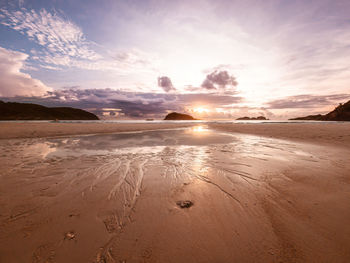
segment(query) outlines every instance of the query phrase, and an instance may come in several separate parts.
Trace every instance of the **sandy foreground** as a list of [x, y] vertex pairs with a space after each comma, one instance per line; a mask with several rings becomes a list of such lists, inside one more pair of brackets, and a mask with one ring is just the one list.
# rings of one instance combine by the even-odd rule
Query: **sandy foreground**
[[[117, 262], [336, 262], [350, 262], [350, 147], [350, 129], [349, 124], [289, 124], [288, 128], [282, 124], [267, 127], [260, 124], [238, 124], [243, 126], [217, 124], [185, 127], [174, 124], [170, 127], [144, 124], [104, 129], [88, 124], [25, 124], [11, 123], [0, 128], [0, 149], [0, 262]], [[151, 130], [138, 133], [121, 133], [78, 136], [78, 131], [87, 134], [123, 131], [134, 131], [138, 129]], [[191, 207], [180, 207], [181, 201], [191, 201]]]

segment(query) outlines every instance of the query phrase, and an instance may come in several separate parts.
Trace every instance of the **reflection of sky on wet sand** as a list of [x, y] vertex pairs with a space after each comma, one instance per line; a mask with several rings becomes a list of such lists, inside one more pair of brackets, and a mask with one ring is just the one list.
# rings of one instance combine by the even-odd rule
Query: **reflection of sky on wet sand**
[[[64, 138], [38, 139], [28, 141], [23, 150], [25, 156], [36, 156], [40, 158], [61, 157], [71, 156], [78, 157], [83, 155], [88, 156], [100, 155], [151, 154], [158, 154], [165, 151], [170, 147], [176, 149], [177, 159], [185, 161], [191, 161], [191, 168], [198, 171], [203, 169], [205, 161], [218, 146], [221, 152], [227, 153], [225, 155], [233, 160], [237, 155], [265, 160], [266, 159], [273, 159], [281, 161], [289, 161], [290, 155], [294, 156], [297, 155], [303, 158], [312, 158], [312, 155], [297, 148], [295, 144], [291, 142], [269, 138], [240, 134], [233, 134], [223, 133], [211, 130], [204, 126], [197, 126], [184, 129], [152, 131], [133, 133], [107, 134], [103, 135], [79, 136]], [[190, 154], [187, 160], [183, 159], [186, 154]], [[173, 159], [176, 158], [173, 151]]]
[[[236, 149], [241, 155], [263, 159], [272, 159], [282, 161], [290, 161], [291, 157], [311, 158], [315, 157], [310, 153], [300, 149], [300, 144], [297, 144], [291, 141], [284, 140], [272, 138], [262, 137], [244, 134], [240, 134], [237, 138], [239, 139], [239, 143], [236, 144]], [[305, 147], [308, 144], [303, 144], [305, 149]]]
[[196, 148], [196, 151], [193, 159], [191, 164], [194, 171], [200, 173], [205, 172], [207, 169], [207, 165], [206, 167], [205, 163], [209, 156], [209, 152], [210, 153], [207, 146], [204, 146]]
[[205, 135], [211, 132], [210, 131], [208, 128], [207, 128], [201, 125], [202, 126], [195, 126], [188, 129], [187, 128], [188, 133], [192, 133], [194, 135], [198, 136]]
[[[236, 140], [233, 136], [227, 135], [219, 135], [201, 126], [193, 128], [185, 129], [155, 131], [151, 131], [136, 133], [127, 133], [84, 136], [65, 138], [39, 139], [24, 149], [27, 154], [45, 156], [58, 156], [62, 157], [71, 155], [75, 156], [84, 155], [123, 154], [131, 154], [154, 153], [162, 151], [167, 146], [201, 146], [215, 144], [231, 143]], [[34, 151], [29, 149], [39, 149], [43, 149]]]
[[50, 153], [56, 152], [57, 148], [55, 143], [47, 142], [40, 142], [38, 143], [37, 143], [30, 145], [24, 149], [24, 155], [27, 156], [31, 155], [29, 156], [35, 155], [42, 158], [46, 158]]

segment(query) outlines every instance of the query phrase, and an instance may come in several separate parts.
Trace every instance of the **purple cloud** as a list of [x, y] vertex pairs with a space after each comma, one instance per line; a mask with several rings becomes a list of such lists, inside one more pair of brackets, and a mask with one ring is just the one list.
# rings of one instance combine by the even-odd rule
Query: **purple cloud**
[[238, 82], [237, 82], [235, 77], [229, 74], [227, 70], [219, 71], [215, 70], [215, 71], [207, 75], [201, 86], [202, 87], [208, 90], [220, 89], [224, 89], [228, 86], [234, 87], [238, 85]]
[[163, 76], [158, 78], [158, 86], [162, 88], [165, 92], [168, 92], [172, 90], [176, 90], [175, 89], [172, 83], [170, 78], [166, 76]]
[[350, 99], [350, 94], [344, 94], [322, 95], [310, 95], [301, 95], [291, 96], [281, 99], [271, 101], [267, 103], [268, 109], [280, 109], [303, 108], [318, 108], [322, 106], [334, 105], [335, 104], [346, 101]]
[[213, 108], [218, 107], [223, 107], [241, 102], [243, 98], [236, 96], [232, 96], [212, 94], [203, 93], [187, 94], [177, 94], [143, 93], [127, 92], [118, 90], [106, 89], [81, 89], [72, 88], [62, 90], [50, 91], [43, 97], [39, 96], [33, 97], [25, 97], [21, 96], [0, 98], [5, 101], [27, 102], [36, 103], [46, 106], [69, 106], [84, 109], [94, 113], [102, 117], [107, 115], [111, 116], [117, 112], [119, 116], [124, 116], [128, 118], [162, 118], [166, 115], [168, 111], [173, 111], [186, 112], [187, 108], [192, 106], [197, 103], [201, 103]]

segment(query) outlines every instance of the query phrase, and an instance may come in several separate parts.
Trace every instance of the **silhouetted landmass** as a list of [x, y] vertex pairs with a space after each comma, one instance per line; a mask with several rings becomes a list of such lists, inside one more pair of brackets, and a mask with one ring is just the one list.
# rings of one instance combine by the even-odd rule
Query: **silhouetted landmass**
[[269, 120], [265, 117], [263, 116], [259, 116], [257, 117], [242, 117], [235, 119], [238, 120]]
[[344, 104], [341, 104], [338, 106], [332, 111], [327, 114], [323, 115], [320, 114], [316, 115], [310, 115], [305, 117], [301, 117], [290, 119], [291, 120], [310, 120], [329, 121], [350, 121], [350, 101], [349, 101]]
[[0, 101], [0, 120], [63, 120], [97, 120], [99, 119], [95, 114], [79, 109], [67, 107], [53, 107], [51, 108], [36, 104], [26, 103], [6, 102]]
[[173, 112], [166, 115], [166, 116], [164, 120], [196, 120], [196, 119], [189, 115], [185, 114], [177, 113], [178, 112]]

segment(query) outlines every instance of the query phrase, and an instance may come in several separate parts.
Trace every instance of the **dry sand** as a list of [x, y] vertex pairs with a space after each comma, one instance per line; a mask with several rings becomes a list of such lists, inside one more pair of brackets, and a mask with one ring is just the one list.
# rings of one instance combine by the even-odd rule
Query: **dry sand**
[[[5, 139], [0, 141], [1, 162], [0, 185], [0, 262], [117, 262], [322, 262], [350, 262], [350, 151], [345, 147], [337, 147], [349, 143], [349, 130], [339, 125], [339, 131], [335, 126], [323, 127], [320, 134], [298, 125], [294, 133], [276, 123], [281, 126], [280, 132], [276, 125], [271, 135], [282, 138], [291, 136], [293, 140], [286, 140], [236, 133], [226, 133], [236, 127], [232, 125], [211, 125], [216, 129], [222, 129], [224, 133], [204, 127], [196, 127], [174, 130], [52, 138]], [[268, 135], [263, 128], [247, 128], [243, 131], [260, 135]], [[188, 208], [181, 208], [176, 203], [188, 200], [194, 203]], [[342, 136], [342, 142], [334, 141]]]

